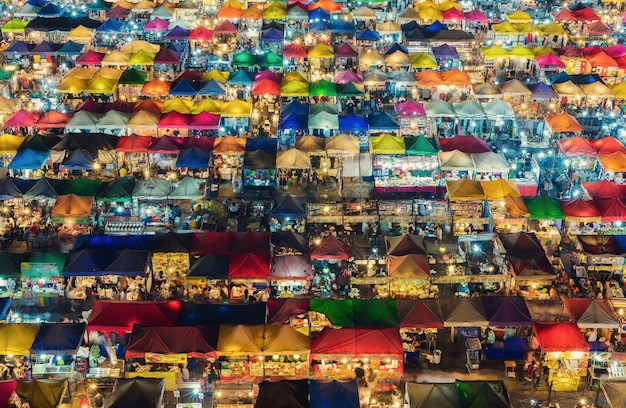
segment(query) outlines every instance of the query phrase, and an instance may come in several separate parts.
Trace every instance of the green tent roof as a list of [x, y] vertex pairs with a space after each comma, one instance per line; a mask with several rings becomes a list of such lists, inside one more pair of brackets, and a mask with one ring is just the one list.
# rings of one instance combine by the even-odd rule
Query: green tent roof
[[366, 300], [353, 299], [343, 300], [315, 299], [310, 299], [310, 310], [325, 314], [326, 316], [333, 325], [343, 327], [359, 327], [366, 328], [395, 327], [399, 326], [398, 315], [396, 305], [394, 300], [376, 300], [372, 299]]
[[103, 183], [102, 179], [96, 179], [92, 180], [81, 177], [74, 180], [68, 185], [66, 185], [66, 190], [63, 194], [74, 194], [80, 196], [86, 196], [97, 197]]
[[264, 54], [257, 56], [257, 62], [260, 66], [267, 67], [277, 67], [283, 65], [283, 56], [274, 53], [270, 51]]
[[134, 188], [134, 182], [130, 181], [124, 181], [117, 179], [105, 185], [102, 191], [96, 198], [100, 201], [106, 201], [115, 202], [130, 201], [132, 198], [132, 192]]
[[132, 68], [124, 72], [123, 72], [118, 81], [118, 84], [123, 85], [142, 85], [145, 83], [148, 73], [143, 71], [141, 71], [135, 68]]
[[430, 142], [422, 135], [412, 138], [405, 138], [406, 152], [407, 155], [426, 156], [437, 156], [437, 150], [434, 146], [434, 144]]
[[23, 33], [28, 22], [17, 18], [13, 18], [13, 19], [7, 22], [0, 30], [4, 33]]
[[564, 219], [565, 216], [558, 201], [555, 200], [546, 196], [540, 196], [540, 197], [529, 199], [524, 199], [524, 202], [530, 215], [528, 219], [535, 220], [549, 220]]
[[240, 66], [247, 67], [255, 65], [256, 61], [253, 55], [250, 54], [246, 51], [233, 55], [232, 64], [234, 66]]
[[110, 7], [105, 1], [101, 0], [96, 0], [88, 6], [88, 11], [107, 11], [111, 8]]
[[364, 96], [364, 88], [362, 84], [358, 84], [352, 81], [350, 81], [345, 84], [338, 87], [337, 94], [339, 96], [349, 97], [354, 96]]
[[3, 69], [0, 68], [0, 81], [6, 81], [12, 78], [13, 74], [12, 72], [8, 72]]
[[321, 80], [311, 83], [309, 89], [309, 96], [336, 96], [337, 94], [336, 88], [336, 84], [327, 80], [321, 79]]
[[16, 278], [20, 277], [21, 273], [21, 263], [27, 260], [30, 254], [22, 253], [16, 253], [6, 252], [2, 251], [4, 252], [0, 252], [0, 264], [2, 267], [0, 270], [0, 277], [5, 278]]
[[[21, 269], [21, 276], [28, 278], [46, 278], [59, 277], [63, 268], [68, 255], [67, 253], [32, 253], [28, 259], [29, 260], [23, 262], [23, 266]], [[34, 264], [56, 265], [56, 268], [52, 268], [42, 267]]]

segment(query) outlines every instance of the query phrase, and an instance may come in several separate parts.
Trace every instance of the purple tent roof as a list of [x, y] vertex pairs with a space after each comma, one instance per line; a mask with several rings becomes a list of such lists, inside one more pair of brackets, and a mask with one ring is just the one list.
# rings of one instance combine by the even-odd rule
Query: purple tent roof
[[343, 43], [343, 44], [335, 48], [334, 54], [336, 58], [337, 57], [354, 58], [358, 57], [358, 52], [350, 45], [346, 43]]
[[154, 64], [174, 65], [180, 63], [180, 56], [176, 53], [167, 48], [163, 48], [157, 55], [154, 60]]
[[157, 17], [154, 18], [154, 19], [149, 22], [144, 26], [144, 30], [147, 31], [159, 31], [163, 32], [166, 31], [170, 23], [166, 20], [161, 19]]
[[345, 72], [340, 72], [335, 75], [335, 82], [338, 84], [345, 84], [351, 81], [357, 83], [363, 83], [363, 80], [361, 74], [358, 74], [351, 71], [343, 71]]
[[459, 58], [459, 55], [455, 47], [452, 47], [447, 44], [443, 44], [443, 45], [437, 47], [433, 47], [432, 50], [434, 56], [438, 58]]
[[165, 35], [165, 39], [174, 40], [178, 40], [183, 39], [185, 40], [189, 38], [190, 30], [185, 29], [179, 26], [175, 26], [172, 30]]
[[481, 299], [490, 325], [499, 327], [518, 326], [530, 326], [532, 323], [532, 319], [524, 298], [514, 296], [490, 297], [481, 297]]

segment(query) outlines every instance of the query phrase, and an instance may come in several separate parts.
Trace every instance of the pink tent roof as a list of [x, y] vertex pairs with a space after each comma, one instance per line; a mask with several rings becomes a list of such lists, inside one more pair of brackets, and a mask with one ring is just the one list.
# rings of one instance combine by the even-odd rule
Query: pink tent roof
[[169, 24], [170, 23], [166, 20], [162, 19], [158, 17], [156, 17], [150, 21], [144, 26], [144, 30], [147, 31], [158, 31], [163, 32], [167, 31]]
[[565, 65], [560, 58], [551, 53], [540, 56], [536, 56], [535, 59], [536, 63], [538, 64], [540, 68], [551, 67], [565, 68]]
[[4, 126], [7, 127], [33, 127], [39, 118], [38, 114], [21, 109], [14, 113], [5, 121]]
[[284, 50], [283, 56], [287, 58], [308, 58], [308, 47], [293, 43], [286, 46]]
[[190, 116], [185, 114], [180, 113], [175, 111], [171, 111], [162, 115], [159, 120], [158, 127], [161, 128], [188, 128], [190, 120]]
[[238, 32], [238, 28], [232, 23], [228, 21], [223, 21], [215, 27], [214, 32], [217, 34], [235, 34]]
[[77, 56], [76, 63], [78, 65], [100, 65], [102, 60], [106, 54], [89, 50]]
[[558, 22], [561, 21], [576, 21], [577, 17], [569, 10], [565, 8], [564, 8], [555, 15], [554, 16], [554, 20]]
[[102, 103], [96, 102], [93, 98], [89, 97], [87, 99], [78, 105], [75, 109], [75, 111], [84, 111], [94, 113], [104, 113], [106, 109], [106, 105]]
[[201, 112], [201, 113], [194, 115], [191, 120], [189, 124], [189, 129], [217, 129], [219, 125], [220, 119], [220, 115], [212, 114], [208, 112]]
[[449, 151], [458, 150], [465, 153], [485, 153], [490, 151], [485, 140], [477, 138], [473, 136], [457, 136], [452, 138], [446, 139], [440, 139], [439, 141], [442, 151]]
[[354, 58], [358, 57], [358, 53], [350, 44], [344, 43], [342, 45], [335, 47], [334, 55], [337, 57]]
[[258, 72], [255, 76], [254, 80], [259, 81], [265, 79], [269, 79], [275, 82], [280, 83], [281, 83], [282, 79], [282, 75], [280, 73], [276, 73], [269, 70], [263, 70], [265, 71]]
[[374, 329], [358, 328], [344, 328], [338, 329], [326, 328], [319, 336], [312, 340], [311, 345], [311, 354], [355, 356], [356, 355], [399, 355], [403, 354], [402, 342], [397, 328]]
[[180, 55], [177, 53], [167, 48], [164, 48], [157, 54], [154, 60], [154, 64], [171, 65], [175, 65], [180, 63]]
[[411, 100], [407, 100], [409, 101], [395, 104], [395, 109], [397, 113], [397, 117], [400, 118], [421, 117], [425, 117], [426, 115], [423, 104]]
[[166, 136], [164, 137], [156, 138], [152, 138], [152, 143], [148, 150], [149, 153], [154, 154], [178, 154], [180, 150], [180, 146], [182, 145], [182, 138], [179, 138]]
[[572, 13], [577, 21], [599, 21], [600, 19], [598, 15], [589, 8], [587, 7], [581, 8], [583, 9], [573, 11]]
[[463, 21], [467, 20], [467, 16], [464, 13], [453, 7], [449, 9], [442, 12], [443, 20], [445, 22], [450, 22]]
[[604, 52], [608, 54], [610, 56], [614, 58], [617, 58], [621, 57], [626, 56], [626, 47], [622, 44], [616, 44], [616, 45], [604, 48]]
[[466, 20], [472, 22], [477, 22], [486, 23], [488, 22], [488, 18], [481, 12], [475, 9], [465, 13]]
[[355, 73], [351, 71], [345, 71], [343, 72], [339, 72], [335, 74], [335, 83], [340, 84], [345, 84], [351, 81], [357, 83], [362, 83], [363, 81], [361, 74]]
[[214, 31], [210, 30], [203, 26], [201, 26], [191, 30], [189, 37], [189, 40], [204, 41], [210, 41], [213, 39], [214, 35]]
[[596, 150], [587, 139], [586, 140], [579, 136], [575, 137], [558, 140], [559, 149], [568, 156], [584, 157], [595, 156], [596, 154]]

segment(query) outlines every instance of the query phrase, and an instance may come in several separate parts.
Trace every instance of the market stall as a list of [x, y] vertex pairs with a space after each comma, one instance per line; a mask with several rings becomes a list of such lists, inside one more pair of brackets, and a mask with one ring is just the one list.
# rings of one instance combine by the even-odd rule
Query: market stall
[[84, 366], [77, 364], [76, 355], [79, 348], [83, 341], [83, 337], [86, 327], [85, 323], [41, 323], [39, 329], [31, 347], [31, 353], [34, 357], [33, 362], [32, 373], [35, 378], [48, 378], [48, 376], [55, 376], [59, 378], [71, 378], [75, 375], [75, 371], [83, 371]]
[[468, 234], [477, 231], [482, 231], [487, 230], [490, 222], [485, 216], [484, 201], [486, 197], [480, 183], [466, 178], [459, 180], [446, 180], [446, 186], [450, 202], [449, 209], [452, 216], [454, 225], [453, 229], [454, 235]]
[[577, 391], [586, 379], [587, 374], [589, 347], [578, 326], [572, 322], [558, 322], [556, 323], [533, 323], [533, 331], [539, 343], [542, 353], [543, 366], [549, 368], [548, 384], [554, 391]]

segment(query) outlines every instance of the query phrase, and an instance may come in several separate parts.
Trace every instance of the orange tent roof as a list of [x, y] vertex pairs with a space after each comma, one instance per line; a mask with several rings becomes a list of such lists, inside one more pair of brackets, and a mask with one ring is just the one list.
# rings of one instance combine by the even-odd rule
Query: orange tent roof
[[442, 77], [436, 72], [432, 70], [425, 70], [427, 71], [418, 72], [416, 75], [418, 82], [418, 86], [423, 87], [435, 86], [444, 84]]
[[609, 154], [600, 154], [596, 157], [606, 172], [626, 172], [626, 154], [621, 152], [617, 152]]
[[603, 51], [598, 53], [590, 55], [586, 55], [585, 58], [590, 62], [592, 66], [597, 67], [618, 67], [618, 62]]
[[566, 113], [562, 113], [554, 116], [546, 117], [545, 120], [548, 125], [553, 132], [578, 132], [582, 131], [582, 127], [574, 117]]
[[320, 0], [315, 3], [309, 6], [309, 9], [312, 10], [319, 8], [321, 8], [326, 11], [331, 12], [337, 12], [341, 11], [341, 5], [331, 0]]
[[94, 197], [88, 196], [79, 196], [72, 194], [58, 196], [57, 200], [52, 210], [52, 217], [60, 217], [83, 218], [89, 216], [94, 201]]
[[454, 69], [442, 72], [441, 75], [443, 82], [448, 85], [468, 86], [472, 84], [471, 80], [468, 74], [458, 69]]
[[171, 81], [163, 81], [159, 79], [149, 81], [145, 82], [141, 90], [141, 94], [145, 95], [168, 96], [171, 85]]
[[243, 154], [245, 150], [246, 142], [246, 138], [238, 138], [230, 136], [227, 136], [222, 138], [216, 138], [214, 144], [213, 152], [216, 154]]
[[217, 17], [219, 18], [226, 19], [236, 19], [241, 18], [242, 13], [242, 9], [237, 8], [232, 6], [233, 5], [228, 4], [220, 9], [217, 13]]
[[160, 114], [164, 106], [164, 102], [151, 99], [146, 99], [139, 102], [137, 102], [133, 108], [133, 112], [142, 111], [148, 111], [153, 113]]

